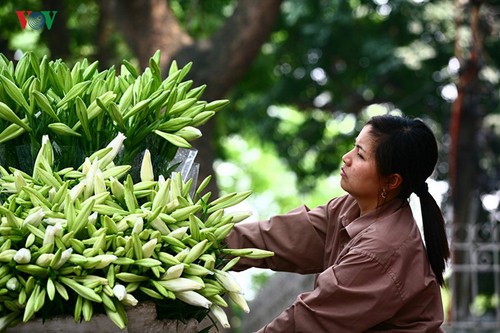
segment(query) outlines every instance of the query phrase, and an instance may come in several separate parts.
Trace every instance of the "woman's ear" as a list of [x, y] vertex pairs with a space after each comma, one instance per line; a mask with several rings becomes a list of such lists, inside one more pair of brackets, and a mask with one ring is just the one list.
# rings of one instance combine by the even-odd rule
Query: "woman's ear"
[[392, 174], [387, 177], [387, 190], [394, 190], [400, 187], [403, 181], [403, 179], [400, 174], [396, 173], [394, 174]]

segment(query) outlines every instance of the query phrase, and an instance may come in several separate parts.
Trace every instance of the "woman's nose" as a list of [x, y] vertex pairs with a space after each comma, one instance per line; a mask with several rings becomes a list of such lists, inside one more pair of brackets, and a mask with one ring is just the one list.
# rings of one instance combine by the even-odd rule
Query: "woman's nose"
[[350, 163], [350, 158], [348, 157], [349, 153], [347, 153], [343, 155], [342, 158], [343, 163], [347, 165]]

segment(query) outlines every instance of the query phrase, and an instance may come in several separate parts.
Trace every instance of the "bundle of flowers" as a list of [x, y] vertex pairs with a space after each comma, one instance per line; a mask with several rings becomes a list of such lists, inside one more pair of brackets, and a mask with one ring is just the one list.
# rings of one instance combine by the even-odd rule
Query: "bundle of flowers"
[[144, 300], [164, 305], [182, 303], [201, 309], [228, 328], [229, 324], [222, 307], [228, 306], [223, 296], [228, 295], [230, 300], [247, 312], [248, 308], [237, 282], [228, 272], [241, 257], [260, 258], [270, 256], [272, 252], [256, 249], [230, 249], [224, 246], [223, 240], [235, 224], [249, 216], [247, 212], [227, 213], [226, 208], [234, 206], [249, 196], [249, 192], [231, 193], [210, 201], [210, 193], [201, 194], [211, 178], [204, 179], [195, 190], [191, 192], [192, 178], [185, 183], [178, 173], [169, 178], [154, 175], [150, 152], [146, 150], [140, 168], [140, 180], [135, 183], [129, 173], [130, 165], [115, 165], [113, 161], [121, 149], [125, 137], [119, 134], [109, 145], [87, 157], [80, 167], [55, 168], [53, 147], [48, 137], [44, 137], [31, 175], [12, 167], [8, 168], [0, 167], [0, 189], [6, 198], [0, 207], [0, 330], [21, 320], [25, 322], [36, 316], [44, 318], [59, 312], [73, 314], [75, 321], [90, 320], [95, 312], [104, 313], [122, 330], [127, 324], [126, 308]]
[[192, 64], [179, 68], [173, 61], [165, 78], [160, 72], [158, 51], [150, 60], [149, 66], [141, 74], [125, 59], [118, 72], [114, 67], [99, 72], [98, 62], [90, 63], [85, 59], [70, 68], [65, 62], [25, 53], [16, 64], [0, 55], [0, 331], [21, 321], [71, 313], [77, 322], [91, 319], [94, 313], [105, 313], [120, 328], [127, 326], [126, 307], [145, 301], [155, 303], [164, 318], [180, 320], [208, 316], [218, 320], [226, 328], [229, 324], [222, 308], [228, 306], [225, 295], [244, 310], [248, 309], [237, 282], [228, 273], [240, 257], [266, 257], [273, 253], [256, 249], [228, 249], [222, 241], [234, 224], [249, 216], [246, 212], [227, 213], [226, 209], [244, 200], [250, 192], [231, 193], [211, 201], [210, 193], [202, 194], [211, 177], [196, 185], [196, 175], [172, 173], [179, 150], [191, 147], [190, 141], [202, 136], [198, 128], [226, 104], [228, 100], [200, 101], [206, 86], [192, 87], [193, 82], [185, 79]]
[[61, 60], [51, 60], [46, 56], [40, 58], [35, 53], [27, 52], [15, 64], [0, 53], [0, 144], [9, 143], [0, 153], [0, 164], [31, 171], [34, 158], [44, 135], [50, 135], [57, 156], [56, 163], [63, 167], [78, 167], [85, 157], [107, 145], [119, 133], [123, 133], [128, 139], [124, 142], [125, 148], [117, 158], [117, 162], [134, 166], [140, 162], [139, 154], [148, 148], [156, 159], [155, 168], [163, 173], [161, 161], [173, 159], [178, 147], [190, 148], [190, 142], [202, 135], [197, 127], [205, 123], [219, 110], [228, 104], [228, 100], [217, 100], [210, 102], [200, 100], [206, 85], [193, 87], [193, 81], [185, 79], [191, 68], [191, 62], [181, 68], [173, 61], [165, 78], [161, 72], [158, 52], [150, 58], [149, 66], [141, 73], [125, 59], [118, 72], [114, 67], [100, 71], [97, 62], [90, 63], [86, 58], [70, 67]]

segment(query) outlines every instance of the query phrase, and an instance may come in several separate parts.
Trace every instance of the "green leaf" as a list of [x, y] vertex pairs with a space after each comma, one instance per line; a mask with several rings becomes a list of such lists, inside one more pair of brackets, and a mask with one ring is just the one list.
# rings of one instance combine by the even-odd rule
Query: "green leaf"
[[28, 113], [30, 112], [30, 108], [20, 88], [13, 82], [3, 75], [0, 75], [0, 81], [8, 95], [11, 97], [14, 102], [22, 106]]

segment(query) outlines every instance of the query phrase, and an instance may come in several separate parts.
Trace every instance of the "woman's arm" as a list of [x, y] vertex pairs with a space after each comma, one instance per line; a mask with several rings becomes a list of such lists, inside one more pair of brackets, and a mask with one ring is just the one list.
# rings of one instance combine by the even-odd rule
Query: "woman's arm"
[[236, 270], [242, 270], [252, 267], [268, 268], [272, 270], [294, 272], [306, 274], [321, 272], [323, 268], [326, 220], [328, 219], [326, 206], [321, 206], [311, 210], [303, 205], [287, 214], [275, 216], [268, 220], [257, 222], [244, 222], [236, 225], [225, 240], [229, 248], [241, 248], [254, 247], [269, 250], [276, 253], [273, 257], [258, 260], [242, 258], [234, 268]]

